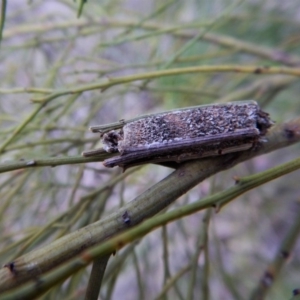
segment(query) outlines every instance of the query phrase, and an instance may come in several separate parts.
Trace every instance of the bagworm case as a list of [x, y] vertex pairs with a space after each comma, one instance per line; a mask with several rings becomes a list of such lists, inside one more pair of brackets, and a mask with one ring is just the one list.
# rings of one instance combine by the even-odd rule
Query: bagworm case
[[[100, 132], [104, 150], [108, 152], [117, 152], [121, 155], [110, 158], [104, 161], [105, 167], [113, 167], [117, 165], [124, 167], [145, 163], [154, 162], [152, 163], [172, 161], [181, 162], [186, 160], [197, 159], [203, 157], [212, 156], [241, 151], [249, 149], [258, 143], [272, 124], [267, 113], [261, 111], [258, 105], [255, 101], [242, 101], [231, 103], [206, 105], [181, 109], [140, 117], [130, 121], [123, 121], [107, 126], [99, 126], [91, 127], [92, 132]], [[89, 156], [89, 152], [85, 152], [84, 155]]]

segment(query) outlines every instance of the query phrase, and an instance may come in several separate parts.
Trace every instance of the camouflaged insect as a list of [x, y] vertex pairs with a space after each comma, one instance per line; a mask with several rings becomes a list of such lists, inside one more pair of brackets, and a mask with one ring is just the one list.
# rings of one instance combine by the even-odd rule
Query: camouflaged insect
[[[247, 150], [261, 142], [267, 130], [272, 124], [268, 114], [262, 111], [255, 101], [242, 101], [229, 103], [206, 105], [174, 110], [140, 117], [127, 121], [122, 120], [113, 124], [96, 126], [89, 128], [94, 132], [100, 132], [104, 150], [110, 153], [120, 153], [117, 156], [107, 159], [102, 163], [107, 167], [120, 166], [126, 168], [135, 165], [148, 163], [179, 162]], [[99, 154], [97, 150], [83, 152], [83, 156], [93, 156]]]

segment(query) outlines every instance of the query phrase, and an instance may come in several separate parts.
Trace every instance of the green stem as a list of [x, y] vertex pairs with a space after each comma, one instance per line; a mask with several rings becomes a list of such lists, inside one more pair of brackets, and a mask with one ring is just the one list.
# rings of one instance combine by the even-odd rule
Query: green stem
[[[151, 219], [154, 215], [165, 208], [179, 197], [203, 180], [216, 173], [229, 168], [252, 157], [289, 145], [300, 140], [300, 118], [284, 124], [274, 126], [267, 136], [268, 142], [264, 143], [261, 148], [212, 158], [193, 161], [181, 165], [178, 169], [130, 202], [126, 203], [123, 207], [98, 221], [61, 238], [42, 248], [28, 253], [12, 262], [17, 276], [12, 276], [8, 268], [0, 269], [0, 291], [5, 291], [29, 280], [34, 276], [42, 276], [43, 280], [49, 278], [40, 275], [56, 267], [62, 262], [75, 257], [84, 250], [102, 242], [128, 228], [129, 223], [131, 227], [145, 221], [140, 225], [119, 236], [113, 238], [99, 246], [95, 252], [87, 250], [87, 257], [83, 256], [74, 260], [75, 265], [67, 264], [66, 269], [59, 268], [59, 272], [51, 271], [51, 274], [56, 274], [57, 278], [51, 277], [52, 284], [56, 280], [64, 278], [79, 268], [83, 267], [91, 261], [102, 255], [106, 255], [162, 225], [174, 220], [212, 206], [220, 208], [240, 195], [253, 188], [295, 170], [300, 167], [300, 158], [293, 161], [255, 175], [240, 179], [236, 185], [223, 192], [211, 196], [168, 213], [163, 214]], [[52, 285], [48, 282], [42, 281], [43, 288], [39, 285], [41, 290]], [[32, 286], [29, 293], [38, 292]]]
[[[169, 212], [157, 216], [147, 220], [141, 224], [118, 235], [100, 244], [86, 250], [66, 263], [43, 276], [39, 276], [39, 284], [37, 289], [36, 282], [27, 284], [19, 289], [2, 295], [1, 300], [16, 299], [22, 294], [22, 299], [31, 299], [41, 294], [55, 284], [63, 280], [75, 272], [83, 268], [89, 264], [94, 260], [109, 254], [123, 247], [129, 243], [143, 236], [161, 226], [209, 207], [216, 206], [221, 207], [247, 191], [255, 187], [296, 170], [300, 168], [300, 157], [294, 160], [258, 174], [246, 177], [234, 186], [226, 190]], [[199, 167], [199, 162], [191, 162], [184, 165], [168, 177], [176, 175], [185, 174], [190, 170]], [[11, 279], [11, 275], [7, 279], [12, 282], [9, 285], [18, 283], [20, 262], [14, 261], [14, 267], [18, 275]], [[91, 230], [86, 228], [81, 229], [88, 233], [91, 240]], [[64, 241], [57, 241], [51, 244], [63, 243], [66, 246], [66, 238], [63, 238]], [[7, 267], [1, 270], [6, 274], [9, 271]], [[25, 265], [29, 263], [26, 259], [27, 263], [23, 266], [28, 274], [28, 267]], [[30, 256], [36, 255], [37, 251], [33, 251]], [[34, 275], [32, 267], [30, 271], [33, 277]], [[79, 238], [78, 231], [75, 239]], [[44, 249], [48, 254], [50, 250]], [[23, 258], [25, 264], [25, 257]], [[39, 269], [39, 272], [43, 271]]]
[[0, 29], [0, 45], [2, 41], [4, 27], [5, 23], [6, 12], [7, 4], [7, 0], [2, 0], [1, 11]]
[[300, 68], [282, 67], [270, 66], [272, 67], [264, 66], [255, 66], [251, 65], [247, 66], [235, 65], [207, 66], [202, 66], [180, 68], [176, 68], [143, 73], [113, 78], [113, 77], [102, 80], [94, 83], [81, 85], [75, 87], [59, 90], [49, 95], [39, 98], [35, 98], [31, 101], [38, 102], [47, 102], [56, 98], [66, 95], [76, 93], [81, 93], [85, 91], [93, 90], [98, 89], [103, 91], [106, 89], [116, 85], [127, 83], [139, 80], [151, 79], [169, 76], [173, 76], [177, 75], [199, 73], [211, 73], [232, 72], [239, 73], [262, 74], [282, 74], [291, 75], [295, 76], [300, 77]]

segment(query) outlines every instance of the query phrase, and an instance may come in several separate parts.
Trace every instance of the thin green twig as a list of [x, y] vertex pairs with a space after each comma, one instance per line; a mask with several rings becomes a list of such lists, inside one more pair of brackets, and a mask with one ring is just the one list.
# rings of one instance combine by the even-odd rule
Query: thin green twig
[[[65, 95], [76, 93], [81, 93], [85, 91], [94, 90], [98, 89], [103, 91], [113, 86], [117, 85], [145, 79], [151, 79], [169, 76], [173, 76], [186, 74], [201, 73], [214, 73], [223, 72], [246, 73], [258, 75], [263, 74], [282, 74], [291, 75], [295, 76], [300, 77], [300, 68], [281, 67], [265, 66], [252, 66], [230, 65], [223, 65], [221, 66], [198, 66], [194, 67], [178, 68], [149, 72], [126, 76], [113, 78], [113, 77], [104, 79], [100, 81], [89, 84], [82, 85], [75, 87], [59, 90], [45, 97], [37, 98], [32, 99], [32, 101], [41, 103], [49, 101]], [[0, 150], [2, 149], [0, 145]]]
[[7, 4], [7, 0], [2, 0], [1, 10], [1, 14], [0, 29], [0, 45], [2, 41], [4, 27], [5, 23], [6, 13]]

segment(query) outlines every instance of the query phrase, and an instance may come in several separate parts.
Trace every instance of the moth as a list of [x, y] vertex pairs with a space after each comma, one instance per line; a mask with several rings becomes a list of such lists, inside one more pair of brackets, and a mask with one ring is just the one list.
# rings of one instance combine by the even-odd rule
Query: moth
[[83, 152], [83, 156], [95, 156], [104, 151], [111, 153], [118, 153], [114, 157], [104, 160], [103, 165], [109, 168], [119, 166], [125, 168], [140, 164], [151, 163], [180, 162], [247, 150], [258, 145], [263, 140], [268, 129], [273, 123], [270, 119], [268, 113], [262, 111], [255, 101], [249, 100], [229, 103], [204, 105], [179, 109], [148, 115], [141, 116], [127, 121], [123, 120], [112, 124], [90, 127], [91, 132], [99, 133], [104, 148]]

